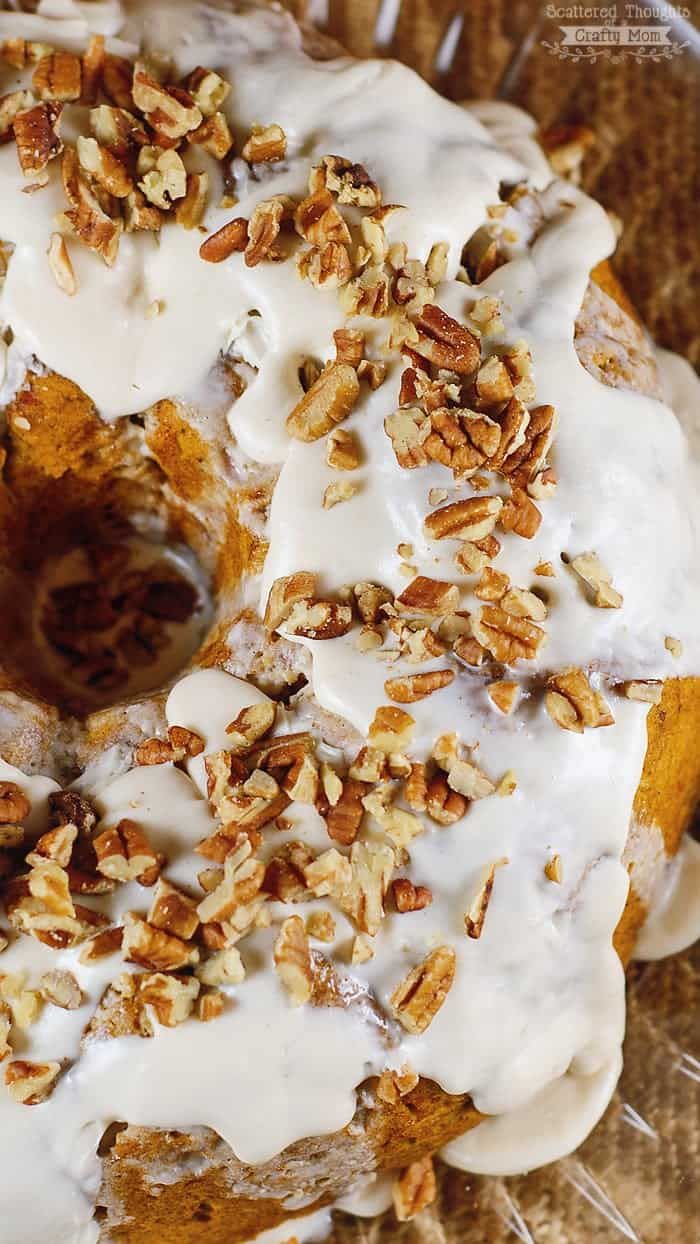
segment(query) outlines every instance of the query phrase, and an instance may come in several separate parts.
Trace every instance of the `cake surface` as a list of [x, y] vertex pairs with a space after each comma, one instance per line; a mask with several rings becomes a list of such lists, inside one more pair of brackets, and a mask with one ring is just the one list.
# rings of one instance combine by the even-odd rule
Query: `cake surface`
[[[183, 678], [152, 674], [157, 693], [71, 702], [18, 644], [21, 679], [4, 669], [0, 729], [5, 805], [1, 856], [8, 944], [0, 957], [0, 1019], [7, 1026], [0, 1131], [8, 1244], [45, 1240], [237, 1241], [338, 1198], [378, 1170], [408, 1169], [393, 1190], [398, 1213], [407, 1218], [431, 1195], [431, 1151], [475, 1171], [520, 1171], [574, 1148], [602, 1114], [619, 1074], [626, 962], [664, 866], [690, 818], [700, 782], [693, 741], [698, 716], [696, 462], [670, 402], [670, 380], [604, 264], [615, 238], [605, 212], [570, 183], [553, 179], [529, 118], [505, 106], [455, 107], [398, 64], [308, 59], [297, 27], [283, 14], [248, 5], [94, 5], [109, 57], [84, 18], [1, 13], [2, 91], [44, 90], [44, 104], [23, 97], [17, 116], [61, 102], [60, 141], [40, 169], [19, 125], [0, 153], [0, 238], [10, 246], [0, 316], [8, 329], [7, 456], [2, 496], [3, 582], [8, 601], [33, 574], [32, 552], [53, 538], [59, 552], [92, 522], [89, 546], [116, 548], [113, 523], [153, 542], [192, 549], [212, 592], [211, 629]], [[561, 1116], [561, 1126], [533, 1140], [544, 1107]], [[100, 65], [93, 98], [84, 104], [90, 56]], [[145, 229], [132, 214], [156, 210]]]

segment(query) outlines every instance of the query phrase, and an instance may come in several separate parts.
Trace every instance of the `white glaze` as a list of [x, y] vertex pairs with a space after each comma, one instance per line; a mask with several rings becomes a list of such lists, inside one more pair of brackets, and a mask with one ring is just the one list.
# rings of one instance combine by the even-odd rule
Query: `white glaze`
[[[462, 824], [430, 829], [413, 843], [405, 874], [433, 890], [433, 906], [409, 917], [388, 914], [376, 939], [376, 959], [351, 972], [385, 1004], [397, 981], [434, 945], [449, 942], [457, 953], [457, 977], [446, 1003], [423, 1038], [404, 1037], [389, 1053], [361, 1009], [291, 1008], [270, 964], [274, 929], [258, 931], [243, 943], [248, 979], [233, 989], [219, 1021], [92, 1045], [60, 1083], [49, 1104], [28, 1111], [0, 1096], [0, 1162], [6, 1172], [36, 1159], [46, 1207], [26, 1215], [31, 1200], [20, 1170], [2, 1195], [16, 1244], [94, 1240], [89, 1203], [99, 1177], [93, 1139], [104, 1123], [120, 1116], [147, 1126], [214, 1126], [243, 1161], [260, 1162], [299, 1138], [341, 1128], [354, 1114], [356, 1086], [369, 1075], [405, 1061], [452, 1092], [471, 1092], [479, 1109], [502, 1116], [465, 1144], [480, 1170], [523, 1169], [566, 1150], [595, 1122], [615, 1084], [624, 1024], [624, 978], [610, 940], [628, 890], [621, 858], [646, 745], [646, 707], [614, 698], [615, 727], [576, 736], [556, 729], [536, 696], [505, 721], [492, 712], [479, 679], [467, 676], [412, 709], [419, 725], [413, 754], [423, 755], [439, 732], [456, 728], [494, 780], [511, 767], [519, 780], [514, 797], [475, 803]], [[394, 363], [381, 390], [363, 396], [347, 426], [356, 428], [366, 452], [358, 498], [327, 512], [319, 504], [329, 477], [322, 444], [289, 443], [283, 421], [299, 396], [297, 366], [303, 356], [328, 357], [342, 316], [335, 297], [300, 283], [292, 264], [201, 264], [197, 236], [169, 227], [160, 239], [124, 237], [114, 270], [77, 245], [71, 248], [80, 293], [70, 300], [55, 287], [44, 256], [52, 217], [61, 204], [56, 168], [46, 191], [22, 197], [14, 151], [0, 149], [0, 234], [16, 243], [0, 307], [24, 349], [82, 385], [108, 419], [201, 384], [221, 349], [232, 345], [260, 370], [229, 418], [238, 446], [256, 462], [282, 464], [267, 533], [271, 545], [260, 587], [261, 601], [276, 576], [311, 569], [330, 590], [367, 577], [402, 590], [397, 542], [414, 544], [413, 563], [424, 573], [456, 579], [452, 545], [427, 542], [422, 529], [430, 486], [454, 487], [440, 467], [401, 473], [381, 424], [396, 404], [400, 368]], [[534, 670], [576, 663], [615, 677], [659, 677], [699, 669], [695, 480], [686, 442], [671, 411], [652, 399], [604, 388], [584, 371], [573, 349], [573, 324], [592, 267], [614, 248], [606, 213], [570, 186], [554, 183], [543, 195], [549, 221], [530, 249], [523, 247], [476, 292], [501, 296], [508, 339], [526, 338], [533, 354], [538, 400], [558, 407], [559, 427], [553, 460], [561, 483], [534, 542], [507, 538], [498, 564], [522, 587], [531, 587], [534, 563], [551, 559], [549, 641]], [[471, 116], [440, 99], [404, 68], [387, 62], [308, 64], [292, 25], [280, 14], [243, 18], [162, 3], [129, 6], [124, 41], [168, 48], [182, 73], [199, 63], [221, 68], [234, 85], [229, 107], [241, 133], [252, 121], [279, 122], [290, 138], [290, 157], [271, 179], [241, 185], [240, 215], [271, 193], [303, 193], [310, 158], [332, 151], [361, 160], [375, 173], [387, 200], [405, 204], [389, 227], [421, 259], [435, 241], [449, 241], [451, 278], [464, 240], [482, 222], [502, 180], [546, 180], [528, 120], [508, 109], [478, 107]], [[170, 766], [129, 772], [97, 786], [96, 798], [105, 826], [126, 815], [138, 820], [168, 857], [168, 878], [189, 885], [201, 864], [191, 848], [212, 829], [199, 757], [185, 773]], [[358, 654], [350, 638], [313, 645], [313, 689], [318, 702], [364, 732], [384, 693], [385, 663]], [[71, 966], [88, 996], [84, 1008], [72, 1014], [47, 1011], [27, 1036], [26, 1056], [75, 1058], [81, 1029], [119, 961], [87, 970], [72, 951], [56, 955], [21, 940], [3, 954], [7, 970]], [[227, 745], [226, 724], [262, 693], [220, 671], [201, 671], [183, 680], [168, 696], [167, 720], [202, 733], [207, 751]], [[626, 600], [623, 610], [593, 610], [559, 557], [595, 548]], [[94, 9], [107, 22], [107, 6], [66, 2], [62, 22], [1, 14], [0, 36], [10, 31], [79, 45]], [[461, 931], [465, 899], [484, 865], [503, 855], [483, 936], [470, 942]], [[477, 295], [452, 279], [440, 287], [440, 305], [463, 319]], [[293, 835], [323, 846], [323, 822], [310, 810], [292, 807]], [[147, 905], [135, 884], [100, 902], [112, 916]], [[340, 916], [331, 953], [346, 972], [351, 926]], [[525, 1145], [533, 1111], [548, 1111], [540, 1148]], [[543, 865], [555, 850], [565, 865], [560, 887], [543, 878]], [[684, 656], [675, 662], [663, 646], [666, 634], [682, 639]], [[214, 230], [231, 214], [211, 206], [205, 224]], [[146, 320], [144, 310], [155, 297], [164, 300], [163, 315]], [[385, 330], [367, 323], [368, 338], [375, 346]], [[31, 786], [39, 809], [49, 788]], [[289, 912], [272, 903], [273, 922]], [[249, 310], [261, 312], [251, 332]]]

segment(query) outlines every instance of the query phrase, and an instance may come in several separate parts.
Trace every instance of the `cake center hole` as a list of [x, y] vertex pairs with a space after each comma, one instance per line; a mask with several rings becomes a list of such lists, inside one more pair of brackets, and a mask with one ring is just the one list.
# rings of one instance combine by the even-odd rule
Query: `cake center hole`
[[201, 642], [211, 619], [211, 606], [205, 578], [192, 551], [185, 546], [164, 546], [134, 534], [114, 541], [77, 546], [48, 557], [38, 569], [32, 615], [32, 646], [40, 668], [35, 672], [60, 706], [79, 714], [138, 697], [167, 683], [187, 664]]

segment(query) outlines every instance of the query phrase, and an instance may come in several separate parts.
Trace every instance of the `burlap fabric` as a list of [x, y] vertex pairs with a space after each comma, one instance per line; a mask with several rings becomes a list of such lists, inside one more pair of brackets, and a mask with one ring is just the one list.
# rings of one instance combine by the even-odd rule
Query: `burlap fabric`
[[[561, 122], [584, 123], [596, 131], [597, 144], [584, 160], [583, 186], [619, 216], [624, 226], [614, 265], [655, 339], [700, 364], [699, 254], [697, 157], [700, 60], [690, 47], [669, 59], [561, 60], [542, 44], [561, 41], [558, 25], [535, 0], [406, 0], [383, 4], [390, 31], [393, 9], [399, 13], [388, 42], [378, 49], [374, 35], [383, 0], [330, 0], [327, 6], [304, 0], [288, 0], [297, 17], [327, 11], [322, 28], [358, 55], [391, 54], [411, 65], [453, 99], [503, 97], [530, 110], [544, 128]], [[334, 1244], [505, 1244], [518, 1238], [526, 1244], [618, 1244], [624, 1239], [651, 1244], [689, 1244], [700, 1237], [700, 1185], [697, 1177], [700, 1139], [700, 950], [658, 964], [634, 965], [629, 974], [625, 1068], [616, 1096], [601, 1124], [576, 1155], [528, 1176], [506, 1179], [472, 1177], [441, 1168], [438, 1203], [412, 1223], [399, 1227], [392, 1213], [366, 1224], [343, 1216], [336, 1225]], [[446, 68], [439, 53], [457, 16], [463, 18], [451, 65]], [[700, 29], [700, 0], [688, 0], [691, 21]]]

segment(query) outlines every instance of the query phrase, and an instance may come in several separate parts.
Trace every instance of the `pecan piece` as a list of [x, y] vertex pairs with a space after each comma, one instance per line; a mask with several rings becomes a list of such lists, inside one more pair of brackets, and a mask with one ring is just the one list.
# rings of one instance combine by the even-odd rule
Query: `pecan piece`
[[506, 533], [511, 531], [525, 539], [532, 539], [536, 535], [541, 523], [542, 516], [538, 508], [523, 489], [513, 488], [511, 496], [503, 505], [499, 517], [499, 525]]
[[76, 294], [77, 284], [71, 259], [63, 237], [58, 233], [52, 233], [47, 253], [50, 269], [59, 288], [70, 297]]
[[472, 374], [480, 364], [480, 349], [478, 341], [468, 329], [450, 316], [435, 304], [427, 304], [414, 319], [415, 326], [418, 331], [418, 340], [412, 343], [413, 349], [436, 367], [449, 370], [461, 374]]
[[294, 1006], [302, 1005], [310, 1001], [313, 989], [314, 973], [310, 947], [303, 920], [298, 916], [292, 916], [284, 920], [274, 946], [274, 961], [277, 972]]
[[27, 818], [31, 810], [31, 803], [20, 787], [16, 783], [9, 781], [0, 781], [0, 821], [14, 825], [18, 824]]
[[414, 703], [449, 685], [454, 679], [454, 671], [447, 669], [442, 669], [385, 680], [384, 689], [389, 699], [398, 703]]
[[361, 825], [364, 814], [363, 799], [368, 790], [367, 783], [347, 777], [342, 784], [342, 793], [325, 815], [326, 826], [330, 838], [344, 845], [349, 845], [355, 841]]
[[33, 90], [41, 100], [47, 101], [70, 102], [80, 98], [82, 86], [82, 73], [80, 57], [64, 51], [56, 51], [40, 59], [33, 74], [32, 83]]
[[573, 667], [551, 677], [548, 681], [548, 689], [545, 695], [545, 707], [552, 720], [561, 728], [581, 734], [586, 727], [595, 728], [614, 724], [614, 719], [602, 694], [593, 688], [584, 672], [580, 669]]
[[612, 585], [612, 580], [611, 576], [594, 552], [581, 554], [567, 562], [571, 568], [590, 589], [592, 602], [596, 606], [600, 608], [620, 608], [623, 603], [623, 597]]
[[368, 739], [371, 746], [390, 755], [405, 752], [413, 737], [416, 725], [415, 719], [403, 710], [392, 706], [380, 706], [376, 711], [373, 719], [369, 726]]
[[498, 606], [484, 606], [472, 622], [473, 636], [482, 647], [486, 649], [502, 664], [512, 664], [519, 659], [533, 660], [546, 640], [546, 632], [530, 620], [509, 614]]
[[36, 1063], [25, 1060], [13, 1060], [5, 1069], [5, 1083], [12, 1098], [19, 1103], [30, 1106], [43, 1102], [52, 1092], [61, 1070], [61, 1064], [57, 1062]]
[[320, 166], [313, 168], [310, 180], [310, 188], [313, 193], [324, 188], [328, 190], [342, 203], [364, 208], [378, 208], [381, 204], [381, 192], [363, 165], [335, 155], [323, 156]]
[[490, 535], [502, 513], [503, 501], [499, 496], [477, 496], [454, 502], [440, 508], [426, 517], [424, 525], [427, 532], [433, 539], [464, 539], [470, 541], [478, 541]]
[[196, 947], [189, 945], [180, 938], [153, 927], [145, 920], [133, 912], [126, 912], [124, 918], [124, 928], [122, 948], [125, 959], [157, 972], [175, 971], [197, 963], [199, 959], [199, 952]]
[[328, 363], [318, 378], [297, 404], [286, 420], [287, 431], [292, 437], [307, 442], [316, 441], [349, 416], [359, 397], [360, 387], [355, 369], [347, 363]]
[[411, 971], [391, 995], [390, 1004], [395, 1016], [406, 1030], [418, 1036], [428, 1028], [443, 1005], [454, 981], [456, 966], [456, 956], [453, 948], [442, 946], [435, 950]]
[[308, 600], [315, 595], [316, 585], [316, 576], [310, 572], [300, 571], [292, 575], [281, 577], [275, 580], [270, 590], [266, 606], [264, 620], [265, 627], [270, 631], [275, 631], [288, 617], [296, 603]]
[[403, 913], [421, 910], [430, 905], [434, 899], [430, 888], [421, 885], [415, 886], [408, 878], [398, 878], [392, 881], [391, 886], [395, 905], [398, 912]]
[[482, 873], [475, 892], [464, 917], [466, 935], [474, 940], [481, 937], [493, 889], [495, 876], [497, 869], [510, 863], [507, 858], [501, 858], [485, 868]]
[[268, 256], [280, 232], [282, 222], [289, 213], [290, 201], [284, 196], [277, 196], [270, 199], [259, 202], [252, 213], [248, 226], [248, 243], [245, 249], [245, 265], [254, 268]]
[[392, 1189], [392, 1195], [396, 1217], [399, 1222], [411, 1221], [423, 1210], [434, 1202], [437, 1194], [437, 1184], [431, 1155], [426, 1155], [412, 1163], [404, 1170], [399, 1179], [394, 1182]]
[[163, 85], [148, 74], [144, 68], [136, 65], [133, 72], [132, 93], [134, 102], [139, 110], [144, 113], [149, 124], [159, 135], [168, 140], [178, 140], [198, 127], [202, 121], [202, 114], [189, 93], [181, 88]]
[[426, 795], [426, 809], [430, 818], [437, 823], [444, 826], [453, 824], [464, 817], [468, 809], [468, 800], [461, 794], [451, 789], [445, 773], [436, 773], [428, 783]]
[[345, 635], [351, 628], [353, 621], [351, 606], [332, 601], [309, 600], [295, 603], [285, 622], [285, 627], [291, 634], [314, 640], [329, 640]]
[[55, 102], [47, 102], [35, 106], [17, 114], [14, 118], [13, 128], [19, 162], [25, 178], [40, 174], [47, 166], [50, 160], [63, 151], [63, 142], [59, 136], [58, 131], [63, 105]]
[[154, 885], [163, 861], [151, 845], [140, 826], [129, 818], [123, 818], [116, 826], [105, 830], [95, 838], [93, 844], [97, 860], [97, 869], [105, 876], [116, 881], [123, 882], [137, 880], [144, 885]]
[[442, 616], [454, 613], [459, 604], [459, 588], [451, 583], [419, 575], [410, 583], [396, 599], [395, 604], [399, 610], [412, 613], [424, 613]]

